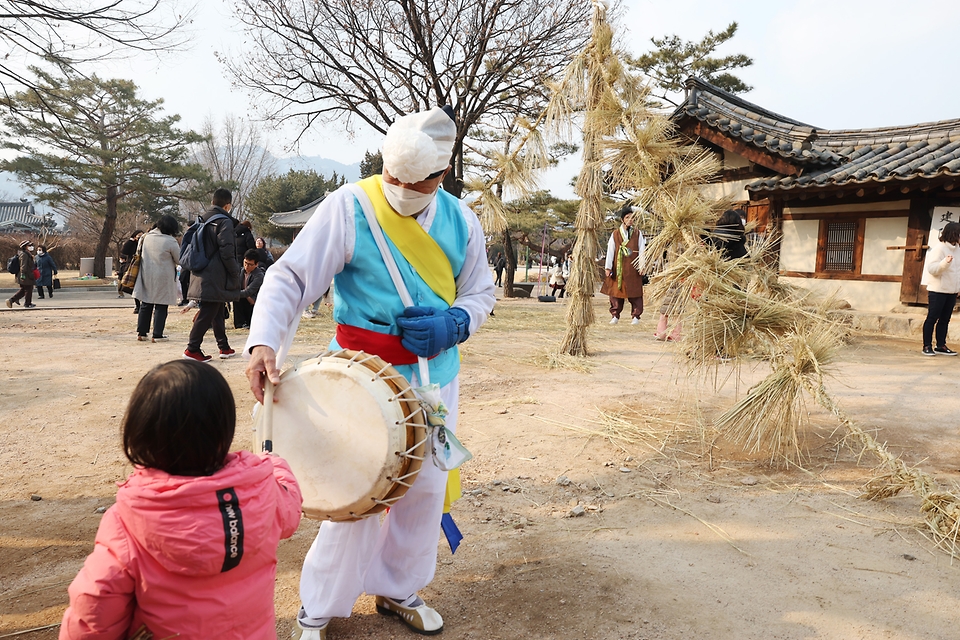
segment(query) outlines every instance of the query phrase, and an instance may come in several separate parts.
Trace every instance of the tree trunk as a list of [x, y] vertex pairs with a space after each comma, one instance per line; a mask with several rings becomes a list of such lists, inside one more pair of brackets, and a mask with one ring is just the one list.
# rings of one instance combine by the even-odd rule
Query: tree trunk
[[505, 274], [503, 282], [503, 294], [505, 298], [512, 297], [513, 293], [514, 278], [517, 266], [517, 259], [509, 229], [504, 229], [502, 242], [503, 242], [506, 264]]
[[117, 186], [111, 186], [107, 188], [106, 207], [106, 212], [103, 224], [96, 248], [94, 259], [94, 275], [99, 278], [106, 278], [110, 274], [106, 274], [105, 264], [105, 260], [110, 244], [110, 240], [115, 229], [117, 220], [118, 190]]

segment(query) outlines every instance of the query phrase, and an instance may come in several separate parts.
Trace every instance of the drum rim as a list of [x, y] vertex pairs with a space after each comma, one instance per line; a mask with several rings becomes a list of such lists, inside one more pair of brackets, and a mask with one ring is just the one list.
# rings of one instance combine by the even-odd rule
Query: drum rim
[[[335, 358], [344, 359], [352, 363], [346, 366], [359, 365], [365, 367], [377, 376], [393, 390], [395, 398], [390, 398], [387, 402], [402, 402], [405, 407], [403, 411], [407, 433], [407, 451], [403, 454], [396, 452], [397, 455], [405, 455], [399, 474], [396, 478], [386, 478], [393, 483], [382, 497], [369, 496], [373, 503], [369, 509], [360, 513], [351, 512], [347, 515], [339, 516], [303, 512], [308, 518], [338, 522], [347, 521], [355, 521], [380, 514], [404, 496], [414, 482], [426, 459], [427, 447], [427, 423], [425, 413], [420, 402], [406, 378], [391, 364], [376, 355], [359, 350], [327, 350], [316, 358], [318, 362], [326, 358]], [[410, 476], [409, 481], [402, 480]]]

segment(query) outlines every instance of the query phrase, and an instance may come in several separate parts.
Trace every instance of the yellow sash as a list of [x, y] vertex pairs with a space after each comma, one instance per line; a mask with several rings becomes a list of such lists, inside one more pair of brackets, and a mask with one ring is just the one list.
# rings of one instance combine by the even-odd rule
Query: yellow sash
[[460, 499], [462, 495], [460, 472], [460, 467], [451, 470], [448, 474], [444, 504], [443, 513], [450, 513], [452, 503]]
[[[357, 183], [365, 192], [373, 205], [375, 214], [381, 228], [429, 287], [449, 305], [453, 306], [456, 296], [456, 283], [449, 260], [437, 243], [420, 225], [413, 216], [401, 216], [392, 209], [383, 194], [381, 183], [382, 177], [378, 175], [361, 180]], [[443, 512], [449, 513], [451, 504], [462, 496], [459, 467], [448, 473]]]
[[435, 293], [452, 306], [456, 297], [456, 283], [449, 260], [438, 244], [420, 225], [413, 216], [401, 216], [392, 209], [382, 192], [381, 176], [377, 175], [362, 180], [357, 183], [365, 192], [373, 205], [376, 217], [382, 229], [417, 273]]

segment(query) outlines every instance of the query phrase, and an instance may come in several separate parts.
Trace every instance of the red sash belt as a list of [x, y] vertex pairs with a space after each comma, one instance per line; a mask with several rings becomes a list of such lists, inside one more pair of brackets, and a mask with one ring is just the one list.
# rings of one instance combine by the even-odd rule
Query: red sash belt
[[409, 365], [418, 363], [418, 357], [401, 344], [401, 337], [396, 335], [380, 333], [350, 325], [337, 324], [336, 333], [336, 341], [343, 349], [359, 350], [376, 355], [392, 365]]

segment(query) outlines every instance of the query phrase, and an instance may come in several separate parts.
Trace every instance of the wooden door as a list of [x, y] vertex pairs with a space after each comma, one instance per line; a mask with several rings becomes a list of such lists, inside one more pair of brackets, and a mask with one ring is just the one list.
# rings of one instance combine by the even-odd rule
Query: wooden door
[[905, 252], [900, 295], [900, 302], [907, 304], [927, 304], [927, 287], [920, 285], [928, 242], [928, 236], [931, 225], [931, 209], [928, 203], [914, 200], [911, 205], [905, 248]]

